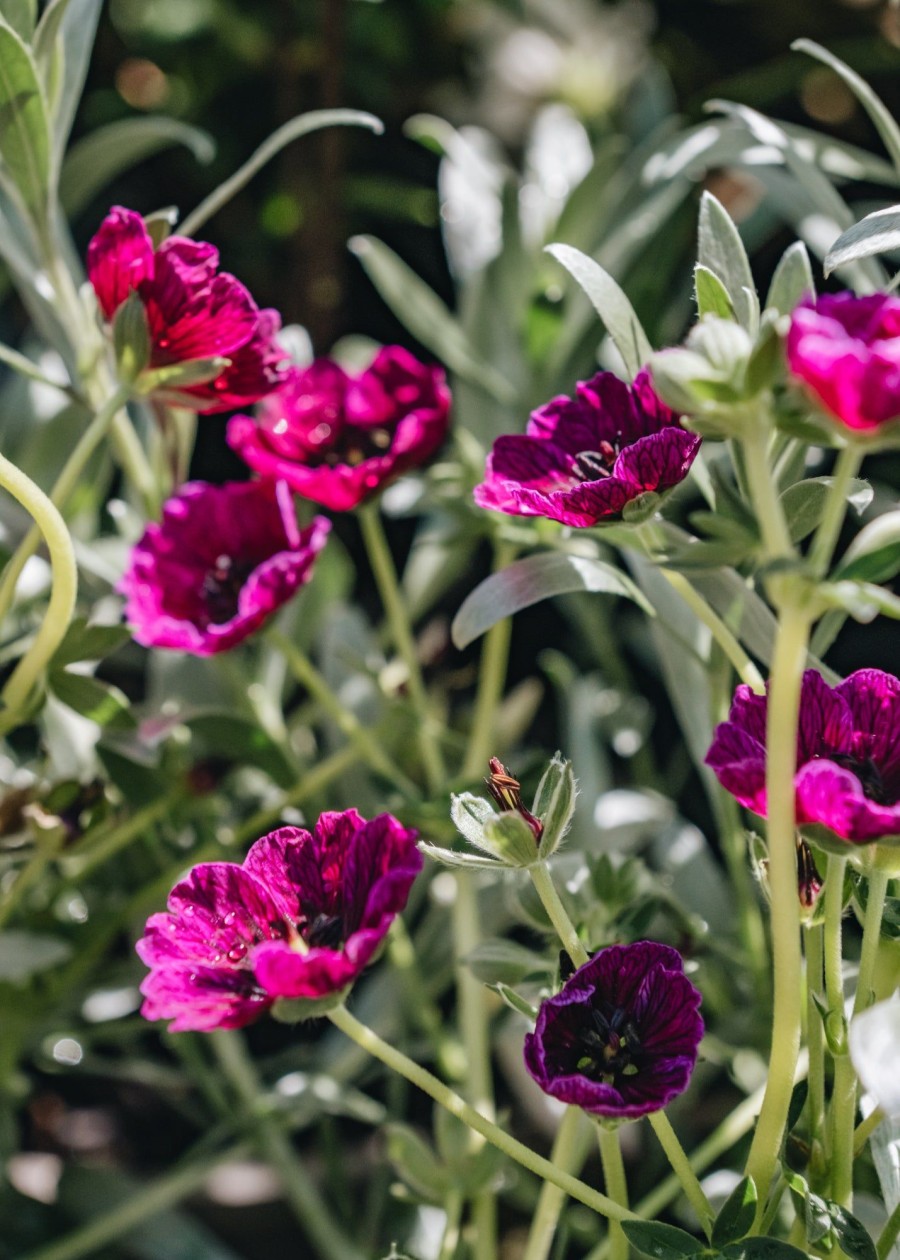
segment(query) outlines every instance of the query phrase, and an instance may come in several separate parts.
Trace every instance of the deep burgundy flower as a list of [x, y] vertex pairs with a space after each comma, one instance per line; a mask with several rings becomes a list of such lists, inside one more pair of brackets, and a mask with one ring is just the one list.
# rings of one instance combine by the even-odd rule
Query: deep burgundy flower
[[284, 386], [262, 403], [256, 420], [244, 415], [232, 417], [227, 434], [229, 445], [259, 474], [286, 480], [297, 493], [335, 511], [349, 510], [369, 498], [401, 474], [428, 461], [444, 440], [448, 426], [450, 398], [442, 370], [424, 365], [400, 346], [382, 347], [369, 367], [357, 376], [350, 376], [335, 362], [321, 358], [305, 369], [293, 368]]
[[677, 415], [656, 396], [646, 371], [640, 372], [630, 387], [610, 372], [600, 372], [590, 381], [576, 383], [576, 397], [558, 396], [531, 414], [525, 435], [505, 435], [496, 440], [487, 461], [485, 481], [474, 489], [475, 500], [480, 506], [516, 515], [542, 516], [581, 528], [620, 517], [625, 505], [647, 491], [661, 492], [676, 485], [686, 476], [700, 446], [701, 438], [680, 428]]
[[699, 1013], [701, 995], [684, 974], [682, 956], [674, 949], [652, 941], [605, 947], [570, 976], [559, 993], [541, 1004], [534, 1032], [525, 1037], [525, 1060], [528, 1070], [544, 1091], [565, 1103], [577, 1105], [592, 1114], [619, 1119], [635, 1118], [662, 1108], [687, 1088], [705, 1026]]
[[900, 298], [882, 293], [858, 297], [849, 291], [805, 301], [794, 310], [787, 338], [787, 360], [790, 369], [825, 410], [853, 431], [870, 432], [900, 417]]
[[198, 412], [209, 413], [250, 405], [275, 389], [285, 377], [285, 354], [275, 339], [281, 321], [276, 311], [259, 309], [244, 286], [228, 273], [218, 271], [218, 254], [213, 245], [171, 235], [156, 250], [142, 218], [137, 212], [114, 206], [87, 248], [87, 271], [103, 315], [109, 322], [132, 291], [138, 293], [146, 313], [151, 345], [149, 370], [217, 357], [229, 358], [231, 364], [218, 376], [203, 384], [176, 386], [179, 394], [189, 396]]
[[[855, 672], [833, 689], [813, 669], [804, 673], [801, 696], [795, 780], [797, 823], [820, 824], [845, 841], [860, 843], [900, 834], [900, 680], [875, 668]], [[728, 721], [719, 725], [706, 759], [724, 787], [744, 805], [763, 817], [767, 815], [765, 782], [767, 699], [741, 684], [736, 691]]]
[[198, 865], [170, 892], [167, 912], [151, 915], [136, 951], [151, 970], [140, 988], [145, 998], [141, 1013], [148, 1019], [171, 1019], [171, 1031], [240, 1027], [253, 1021], [279, 999], [323, 999], [341, 995], [373, 958], [396, 915], [402, 910], [422, 862], [414, 832], [386, 813], [368, 821], [352, 810], [322, 814], [312, 833], [296, 827], [284, 827], [255, 842], [242, 865], [220, 861]]
[[270, 482], [227, 483], [221, 486], [198, 482], [185, 484], [164, 505], [160, 523], [151, 523], [132, 551], [129, 566], [117, 589], [126, 596], [125, 617], [142, 645], [177, 649], [197, 655], [210, 655], [230, 649], [254, 632], [311, 577], [315, 558], [326, 542], [331, 522], [317, 516], [309, 527], [299, 530], [288, 487]]

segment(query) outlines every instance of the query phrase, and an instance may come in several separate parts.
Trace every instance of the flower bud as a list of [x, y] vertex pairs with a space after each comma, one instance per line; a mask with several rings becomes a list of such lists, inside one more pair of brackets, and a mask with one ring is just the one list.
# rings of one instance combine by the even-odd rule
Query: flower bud
[[486, 848], [488, 844], [496, 857], [508, 865], [522, 867], [533, 865], [538, 859], [539, 853], [533, 832], [524, 818], [517, 812], [507, 811], [496, 815], [486, 823], [483, 833]]
[[539, 783], [533, 804], [533, 810], [542, 823], [543, 831], [539, 838], [538, 856], [541, 861], [552, 855], [558, 848], [571, 822], [574, 813], [577, 787], [570, 762], [557, 751]]

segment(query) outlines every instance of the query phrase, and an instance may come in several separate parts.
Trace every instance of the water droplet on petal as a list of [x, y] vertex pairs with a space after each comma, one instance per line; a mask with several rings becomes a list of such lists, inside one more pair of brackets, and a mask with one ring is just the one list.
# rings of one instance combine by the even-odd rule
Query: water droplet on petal
[[227, 956], [230, 961], [234, 963], [240, 962], [247, 955], [247, 946], [241, 942], [229, 949]]

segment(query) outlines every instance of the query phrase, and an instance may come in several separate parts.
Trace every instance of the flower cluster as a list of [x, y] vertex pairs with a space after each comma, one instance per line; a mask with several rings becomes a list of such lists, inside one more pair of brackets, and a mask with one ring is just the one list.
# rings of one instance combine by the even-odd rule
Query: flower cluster
[[151, 970], [141, 986], [145, 999], [142, 1012], [146, 1018], [171, 1020], [171, 1031], [241, 1027], [255, 1020], [279, 999], [329, 1000], [340, 996], [372, 960], [396, 915], [404, 908], [411, 886], [422, 865], [415, 834], [387, 813], [367, 822], [354, 809], [322, 815], [312, 832], [286, 826], [255, 842], [242, 865], [222, 861], [197, 865], [170, 893], [167, 912], [152, 915], [136, 950]]
[[569, 977], [558, 994], [542, 1003], [534, 1032], [525, 1037], [525, 1060], [528, 1071], [545, 1092], [563, 1102], [576, 1105], [593, 1114], [614, 1119], [632, 1119], [660, 1109], [686, 1089], [693, 1071], [704, 1026], [699, 1010], [701, 995], [684, 974], [682, 957], [674, 948], [643, 940], [630, 945], [614, 945], [600, 951]]
[[575, 397], [558, 396], [532, 413], [525, 435], [506, 435], [496, 440], [487, 462], [485, 481], [474, 489], [477, 504], [513, 515], [543, 516], [571, 526], [585, 527], [620, 518], [626, 505], [646, 493], [667, 491], [684, 479], [698, 451], [701, 439], [680, 427], [677, 415], [662, 403], [653, 390], [648, 373], [640, 372], [630, 387], [610, 372], [600, 372], [590, 381], [577, 383]]
[[252, 634], [311, 577], [316, 557], [324, 546], [331, 526], [326, 518], [317, 516], [309, 527], [299, 530], [288, 488], [273, 482], [228, 483], [221, 486], [199, 483], [186, 483], [164, 506], [161, 522], [149, 524], [131, 554], [129, 566], [118, 587], [126, 597], [125, 614], [138, 641], [146, 646], [166, 647], [204, 656], [229, 650]]
[[218, 253], [212, 245], [173, 234], [156, 248], [141, 216], [132, 210], [114, 206], [87, 248], [87, 271], [103, 316], [110, 322], [132, 293], [138, 295], [144, 310], [150, 342], [149, 370], [157, 370], [204, 360], [227, 358], [230, 364], [211, 379], [197, 384], [178, 384], [178, 393], [190, 400], [197, 411], [205, 414], [250, 405], [271, 392], [284, 378], [284, 354], [276, 340], [281, 320], [274, 310], [260, 310], [244, 286], [230, 274], [218, 271]]
[[427, 462], [446, 438], [450, 399], [442, 371], [422, 363], [398, 345], [381, 348], [368, 368], [352, 377], [331, 359], [318, 360], [305, 369], [292, 368], [284, 385], [262, 402], [256, 420], [242, 414], [230, 419], [227, 441], [256, 473], [285, 480], [299, 495], [335, 511], [346, 511], [367, 500], [401, 474]]
[[[844, 841], [859, 844], [891, 836], [900, 837], [900, 679], [876, 669], [862, 669], [832, 689], [814, 669], [803, 674], [795, 783], [797, 820], [800, 825], [819, 824]], [[765, 818], [766, 814], [766, 733], [767, 699], [744, 685], [737, 688], [728, 721], [719, 725], [706, 759], [723, 785], [742, 804]]]

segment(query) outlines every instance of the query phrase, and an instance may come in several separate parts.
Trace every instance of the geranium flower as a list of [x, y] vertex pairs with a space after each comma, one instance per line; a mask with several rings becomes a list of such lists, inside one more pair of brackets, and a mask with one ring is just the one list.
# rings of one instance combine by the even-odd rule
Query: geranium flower
[[103, 315], [110, 322], [132, 292], [137, 292], [146, 313], [150, 344], [149, 371], [217, 357], [229, 358], [231, 364], [215, 378], [200, 384], [175, 386], [179, 395], [189, 396], [198, 412], [209, 413], [250, 405], [278, 387], [286, 373], [280, 365], [287, 357], [275, 339], [281, 320], [274, 310], [259, 310], [246, 288], [230, 274], [218, 271], [218, 253], [212, 245], [176, 235], [168, 237], [156, 250], [142, 218], [137, 212], [114, 206], [87, 248], [87, 271]]
[[531, 414], [525, 435], [505, 435], [496, 440], [487, 461], [485, 481], [475, 488], [474, 495], [478, 505], [514, 515], [543, 516], [573, 526], [585, 527], [620, 517], [625, 505], [647, 491], [661, 492], [674, 486], [685, 478], [700, 446], [701, 438], [680, 428], [677, 415], [656, 396], [646, 371], [640, 372], [630, 387], [610, 372], [600, 372], [590, 381], [576, 383], [576, 397], [558, 396]]
[[428, 461], [444, 440], [448, 427], [450, 396], [442, 370], [424, 364], [398, 345], [381, 348], [368, 368], [354, 378], [330, 359], [320, 359], [304, 369], [293, 368], [284, 386], [261, 403], [256, 420], [244, 415], [232, 417], [227, 430], [228, 443], [260, 475], [282, 478], [300, 495], [338, 512], [353, 509], [403, 473]]
[[787, 338], [787, 360], [790, 370], [829, 414], [853, 431], [873, 431], [900, 417], [900, 298], [882, 293], [858, 297], [848, 291], [805, 301], [794, 310]]
[[652, 941], [605, 947], [570, 976], [559, 993], [541, 1004], [534, 1032], [525, 1037], [525, 1062], [529, 1072], [547, 1094], [597, 1115], [621, 1119], [634, 1118], [661, 1109], [688, 1087], [704, 1026], [698, 1010], [702, 996], [684, 975], [682, 958], [675, 949]]
[[141, 987], [145, 1018], [171, 1020], [170, 1031], [242, 1027], [262, 1015], [278, 999], [325, 999], [339, 997], [373, 958], [396, 915], [404, 908], [412, 884], [422, 865], [415, 835], [387, 813], [368, 821], [353, 809], [321, 815], [313, 831], [286, 826], [256, 841], [242, 864], [218, 862], [199, 864], [170, 892], [167, 912], [152, 915], [136, 948], [140, 957], [151, 969]]
[[267, 482], [229, 483], [219, 486], [197, 482], [184, 484], [164, 505], [160, 523], [151, 523], [131, 553], [129, 566], [117, 589], [126, 596], [125, 616], [138, 642], [146, 646], [165, 647], [203, 656], [229, 650], [252, 634], [311, 577], [315, 558], [326, 542], [331, 522], [319, 516], [306, 529], [299, 530], [288, 487]]
[[[814, 669], [803, 674], [795, 781], [797, 824], [820, 824], [845, 841], [863, 843], [889, 836], [900, 836], [900, 680], [876, 669], [861, 669], [832, 689]], [[737, 688], [727, 722], [719, 725], [706, 759], [721, 783], [739, 802], [763, 817], [767, 816], [765, 783], [767, 698], [742, 685]]]

